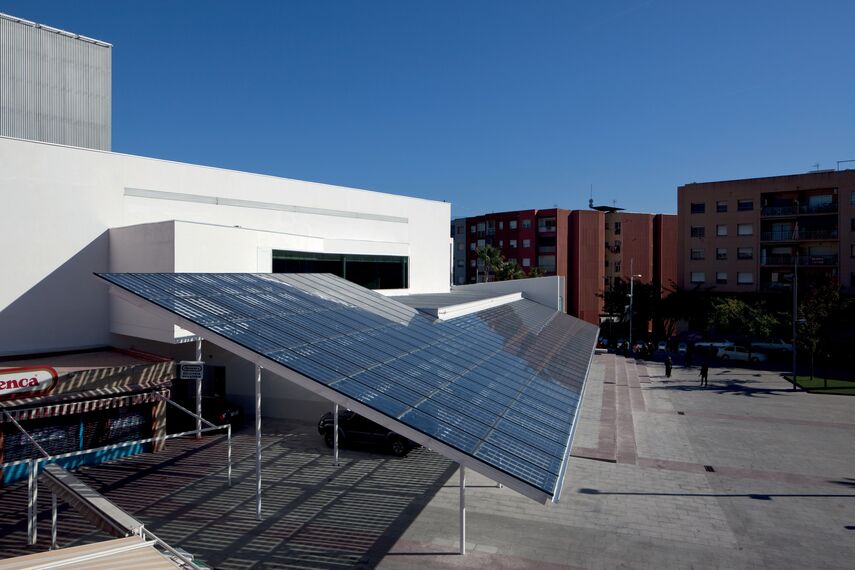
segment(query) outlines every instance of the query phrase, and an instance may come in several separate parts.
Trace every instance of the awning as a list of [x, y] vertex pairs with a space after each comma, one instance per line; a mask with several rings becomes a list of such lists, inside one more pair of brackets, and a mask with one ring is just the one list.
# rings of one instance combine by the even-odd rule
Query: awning
[[558, 501], [571, 447], [578, 411], [598, 331], [594, 326], [523, 298], [442, 322], [389, 298], [328, 274], [98, 274], [114, 286], [112, 292], [139, 306], [168, 317], [176, 324], [276, 374], [354, 411], [396, 432], [533, 499], [543, 502]]

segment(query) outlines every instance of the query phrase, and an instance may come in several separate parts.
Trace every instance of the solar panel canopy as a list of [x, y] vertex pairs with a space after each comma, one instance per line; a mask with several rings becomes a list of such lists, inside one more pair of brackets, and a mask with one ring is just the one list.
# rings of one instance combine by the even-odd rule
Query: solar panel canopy
[[557, 501], [565, 473], [580, 402], [598, 330], [595, 326], [531, 301], [522, 299], [442, 322], [394, 300], [329, 274], [226, 274], [118, 273], [97, 275], [114, 286], [113, 292], [159, 312], [167, 311], [176, 324], [230, 350], [239, 351], [262, 366], [350, 408], [396, 432], [433, 449], [540, 502]]

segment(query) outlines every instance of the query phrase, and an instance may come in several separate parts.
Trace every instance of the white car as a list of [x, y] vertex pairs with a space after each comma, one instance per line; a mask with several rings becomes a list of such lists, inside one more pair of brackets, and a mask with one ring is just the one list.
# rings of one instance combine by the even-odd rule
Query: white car
[[792, 344], [779, 339], [780, 340], [765, 342], [753, 342], [751, 346], [753, 350], [760, 350], [770, 352], [792, 352], [793, 348]]
[[727, 346], [719, 349], [717, 353], [717, 357], [723, 360], [745, 361], [758, 362], [764, 362], [768, 360], [768, 358], [765, 354], [759, 353], [753, 353], [741, 346]]
[[688, 347], [687, 343], [681, 341], [678, 345], [678, 353], [681, 354], [686, 354], [687, 352]]
[[712, 350], [730, 346], [735, 346], [733, 342], [725, 340], [720, 341], [703, 341], [695, 343], [695, 348]]

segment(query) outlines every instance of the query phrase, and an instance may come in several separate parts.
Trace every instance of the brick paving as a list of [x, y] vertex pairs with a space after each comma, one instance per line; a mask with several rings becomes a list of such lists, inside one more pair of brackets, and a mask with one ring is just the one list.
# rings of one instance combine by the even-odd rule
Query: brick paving
[[[222, 466], [223, 438], [171, 443], [167, 452], [80, 470], [84, 479], [145, 522], [155, 533], [222, 568], [538, 568], [546, 570], [593, 568], [853, 568], [855, 548], [855, 398], [795, 393], [776, 374], [740, 369], [711, 369], [709, 389], [700, 389], [696, 369], [675, 368], [673, 377], [666, 380], [661, 366], [604, 354], [596, 357], [580, 413], [581, 420], [560, 503], [543, 507], [470, 471], [467, 475], [467, 557], [456, 556], [458, 496], [456, 466], [424, 448], [403, 459], [352, 450], [342, 452], [342, 465], [335, 467], [312, 425], [266, 422], [264, 442], [264, 520], [254, 520], [253, 436], [248, 431], [236, 435], [234, 486], [227, 487]], [[0, 493], [0, 557], [31, 551], [25, 544], [25, 487], [19, 484]], [[103, 537], [65, 509], [60, 514], [60, 544], [71, 546]], [[47, 547], [49, 495], [41, 493], [40, 550]]]

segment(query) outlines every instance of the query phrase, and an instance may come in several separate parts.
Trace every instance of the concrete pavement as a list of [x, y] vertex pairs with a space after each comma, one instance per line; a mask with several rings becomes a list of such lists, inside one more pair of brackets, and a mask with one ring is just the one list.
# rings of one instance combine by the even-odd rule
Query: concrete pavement
[[[266, 422], [264, 442], [264, 519], [254, 520], [254, 435], [241, 431], [235, 440], [235, 486], [225, 486], [223, 439], [171, 442], [167, 452], [84, 469], [81, 476], [172, 544], [192, 551], [219, 568], [564, 568], [852, 568], [855, 547], [855, 398], [794, 393], [778, 375], [750, 370], [711, 368], [709, 388], [700, 389], [696, 369], [675, 368], [674, 377], [666, 380], [661, 366], [604, 354], [595, 358], [561, 503], [544, 507], [469, 471], [467, 475], [467, 556], [457, 556], [458, 496], [456, 466], [426, 449], [416, 450], [405, 459], [354, 450], [343, 450], [341, 466], [335, 467], [314, 426]], [[0, 557], [32, 551], [25, 546], [25, 488], [20, 484], [0, 492]], [[103, 537], [66, 509], [60, 515], [60, 545], [78, 544]], [[40, 549], [48, 548], [49, 493], [41, 493]]]

